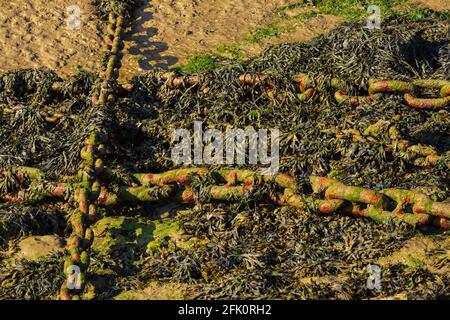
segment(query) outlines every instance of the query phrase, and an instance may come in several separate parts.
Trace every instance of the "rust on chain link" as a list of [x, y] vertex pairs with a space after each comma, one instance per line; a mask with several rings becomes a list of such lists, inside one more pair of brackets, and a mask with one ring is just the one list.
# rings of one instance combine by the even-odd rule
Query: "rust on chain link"
[[404, 98], [407, 104], [412, 107], [419, 109], [440, 108], [444, 108], [450, 104], [450, 82], [442, 80], [417, 80], [412, 83], [418, 88], [422, 88], [433, 89], [439, 90], [440, 96], [439, 98], [420, 98], [413, 95], [409, 93], [405, 93]]

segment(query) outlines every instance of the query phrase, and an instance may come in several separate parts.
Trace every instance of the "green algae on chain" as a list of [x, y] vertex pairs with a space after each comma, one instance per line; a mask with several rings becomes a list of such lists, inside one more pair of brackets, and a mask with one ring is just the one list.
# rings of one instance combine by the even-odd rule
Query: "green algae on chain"
[[[433, 223], [442, 228], [448, 228], [450, 213], [450, 208], [449, 204], [432, 201], [426, 195], [416, 192], [398, 189], [388, 189], [377, 192], [362, 187], [348, 186], [334, 179], [314, 176], [309, 177], [314, 194], [324, 194], [326, 200], [311, 200], [295, 194], [295, 186], [290, 183], [283, 184], [284, 181], [293, 182], [294, 178], [284, 175], [278, 175], [283, 179], [265, 180], [265, 182], [275, 181], [278, 186], [284, 189], [284, 194], [271, 200], [280, 205], [287, 205], [303, 209], [309, 206], [315, 206], [319, 212], [329, 214], [345, 208], [345, 201], [354, 205], [348, 212], [357, 215], [366, 216], [378, 221], [386, 222], [391, 218], [399, 219], [411, 224], [420, 226]], [[130, 202], [153, 202], [166, 198], [170, 198], [176, 189], [174, 184], [178, 183], [183, 184], [185, 189], [173, 199], [185, 203], [194, 203], [198, 197], [198, 192], [192, 188], [192, 178], [197, 174], [207, 175], [208, 170], [203, 168], [191, 168], [171, 171], [156, 175], [151, 174], [137, 175], [143, 185], [139, 187], [118, 187], [117, 192], [113, 193], [104, 188], [81, 183], [80, 187], [73, 187], [75, 200], [79, 202], [79, 213], [83, 214], [96, 215], [91, 212], [90, 199], [97, 200], [99, 205], [108, 206], [116, 205], [119, 201]], [[225, 201], [235, 201], [249, 197], [262, 181], [262, 177], [255, 185], [255, 173], [250, 171], [228, 170], [217, 171], [227, 184], [222, 186], [218, 185], [209, 185], [202, 192], [207, 196], [208, 200]], [[62, 197], [70, 185], [58, 184], [52, 187], [50, 183], [50, 187], [40, 187], [39, 190], [44, 190], [40, 199], [46, 196]], [[404, 209], [408, 205], [413, 205], [411, 215], [405, 213]], [[2, 199], [11, 202], [20, 200], [20, 194], [15, 200], [2, 195]], [[83, 234], [83, 226], [80, 221], [85, 220], [78, 220], [78, 233]], [[147, 187], [150, 183], [161, 187]], [[93, 189], [90, 194], [84, 187]], [[366, 209], [359, 209], [362, 204], [366, 205]], [[244, 184], [236, 186], [237, 182]], [[432, 220], [430, 216], [437, 217]], [[396, 203], [394, 207], [392, 201]]]
[[[393, 80], [387, 81], [369, 80], [370, 85], [368, 89], [369, 96], [354, 96], [348, 95], [345, 91], [343, 82], [336, 78], [331, 78], [330, 85], [339, 90], [335, 92], [334, 97], [338, 104], [347, 103], [355, 107], [360, 105], [369, 103], [380, 98], [382, 94], [391, 93], [403, 93], [405, 102], [408, 106], [419, 109], [444, 108], [450, 104], [449, 81], [430, 79], [415, 80], [411, 83]], [[264, 82], [265, 86], [263, 94], [277, 99], [281, 99], [281, 95], [274, 96], [273, 93], [274, 88], [273, 81], [263, 75], [243, 74], [239, 76], [239, 80], [242, 84], [250, 86], [259, 85]], [[172, 73], [170, 75], [164, 74], [160, 77], [167, 81], [169, 90], [191, 88], [199, 84], [199, 80], [197, 76], [193, 75], [189, 76], [177, 76]], [[296, 76], [294, 82], [299, 84], [300, 93], [297, 94], [298, 100], [302, 102], [310, 99], [314, 96], [315, 90], [312, 84], [313, 82], [308, 75], [301, 74]], [[418, 98], [414, 95], [419, 87], [433, 88], [438, 85], [441, 85], [440, 90], [442, 98]]]
[[209, 174], [212, 176], [222, 180], [232, 185], [239, 182], [252, 184], [257, 180], [262, 180], [266, 181], [274, 180], [280, 187], [295, 190], [297, 189], [295, 180], [293, 177], [283, 174], [277, 174], [273, 176], [265, 176], [259, 175], [254, 171], [248, 170], [224, 169], [210, 172], [207, 168], [184, 168], [182, 169], [174, 170], [159, 174], [134, 174], [134, 177], [143, 185], [157, 185], [161, 186], [166, 184], [179, 183], [184, 184], [189, 182], [193, 174], [205, 175]]
[[[367, 209], [360, 209], [358, 205], [349, 212], [358, 215], [367, 216], [377, 221], [385, 221], [389, 218], [393, 217], [397, 219], [401, 219], [410, 224], [415, 225], [425, 225], [432, 222], [443, 228], [447, 228], [449, 224], [450, 210], [450, 204], [434, 202], [425, 195], [417, 192], [407, 190], [395, 189], [389, 189], [376, 192], [358, 187], [347, 186], [338, 181], [329, 178], [317, 177], [312, 176], [310, 179], [314, 193], [325, 193], [326, 199], [334, 199], [345, 200], [354, 203], [361, 203], [367, 205]], [[392, 207], [388, 198], [384, 198], [385, 195], [397, 203], [395, 209], [391, 212], [385, 211]], [[404, 209], [409, 205], [413, 205], [411, 214], [407, 213]], [[432, 220], [430, 216], [437, 217]]]
[[[81, 151], [81, 157], [84, 161], [84, 166], [80, 168], [79, 175], [83, 186], [77, 189], [75, 198], [79, 205], [75, 215], [78, 219], [71, 221], [74, 231], [72, 239], [67, 246], [72, 257], [63, 264], [68, 283], [75, 275], [80, 285], [75, 291], [66, 283], [61, 287], [60, 296], [61, 300], [79, 299], [78, 293], [82, 292], [86, 284], [85, 273], [88, 269], [89, 263], [89, 249], [92, 244], [94, 235], [90, 226], [97, 218], [97, 202], [103, 201], [109, 204], [116, 204], [119, 196], [127, 200], [155, 200], [159, 198], [154, 191], [129, 189], [120, 189], [116, 197], [101, 192], [99, 180], [104, 169], [103, 161], [101, 158], [106, 138], [97, 132], [98, 128], [94, 128], [89, 136], [85, 141], [85, 146]], [[106, 40], [113, 40], [111, 45], [106, 41], [106, 47], [110, 52], [100, 93], [98, 100], [98, 104], [103, 107], [107, 107], [116, 101], [114, 93], [118, 86], [117, 81], [121, 66], [122, 50], [124, 46], [122, 37], [125, 24], [124, 14], [129, 14], [128, 10], [132, 9], [126, 3], [113, 0], [110, 4], [112, 10], [109, 14], [109, 25], [108, 30], [110, 37]], [[80, 268], [81, 272], [77, 274], [70, 274], [74, 266]], [[96, 195], [96, 199], [91, 200], [91, 190]], [[170, 191], [163, 191], [164, 196]], [[98, 99], [93, 99], [94, 104]], [[119, 13], [113, 12], [117, 9]]]
[[125, 14], [129, 18], [131, 17], [135, 9], [143, 3], [143, 0], [91, 0], [92, 6], [94, 7], [94, 11], [97, 16], [102, 19], [107, 19], [109, 14], [113, 13], [118, 15]]
[[75, 210], [71, 218], [70, 222], [72, 226], [72, 235], [68, 241], [67, 248], [71, 256], [64, 262], [64, 273], [68, 280], [60, 287], [60, 300], [75, 300], [80, 299], [80, 293], [82, 293], [86, 285], [86, 273], [88, 269], [90, 259], [89, 254], [89, 250], [92, 244], [94, 235], [90, 226], [97, 218], [97, 207], [94, 201], [90, 200], [90, 190], [94, 191], [98, 188], [95, 173], [93, 177], [90, 172], [95, 172], [94, 167], [99, 164], [96, 160], [98, 156], [98, 149], [105, 141], [105, 137], [96, 132], [97, 128], [94, 128], [89, 137], [84, 140], [85, 146], [81, 152], [81, 156], [84, 161], [83, 165], [78, 175], [81, 180], [81, 186], [76, 189], [76, 195], [75, 199], [78, 206]]
[[113, 94], [120, 89], [117, 81], [119, 77], [119, 71], [121, 67], [121, 60], [123, 56], [122, 50], [124, 49], [123, 36], [124, 31], [123, 29], [126, 24], [125, 19], [122, 15], [117, 15], [114, 13], [110, 13], [109, 16], [108, 34], [105, 40], [106, 63], [104, 80], [101, 86], [99, 97], [94, 97], [93, 102], [102, 106], [109, 106], [114, 103], [117, 97]]
[[442, 98], [417, 98], [410, 94], [405, 94], [404, 98], [408, 105], [415, 108], [419, 109], [440, 108], [444, 108], [450, 104], [450, 96], [449, 96]]

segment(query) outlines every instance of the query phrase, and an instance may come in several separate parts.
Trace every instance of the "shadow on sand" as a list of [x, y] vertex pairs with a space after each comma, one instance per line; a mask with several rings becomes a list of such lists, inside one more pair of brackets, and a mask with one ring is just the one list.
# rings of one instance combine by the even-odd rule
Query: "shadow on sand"
[[143, 6], [136, 11], [133, 18], [133, 22], [131, 26], [131, 30], [127, 32], [125, 40], [130, 42], [131, 46], [128, 50], [128, 54], [135, 56], [140, 57], [138, 63], [140, 68], [147, 71], [157, 68], [167, 69], [178, 62], [178, 57], [164, 55], [164, 52], [168, 50], [168, 46], [165, 42], [154, 41], [150, 40], [157, 34], [157, 29], [152, 27], [148, 28], [145, 24], [153, 19], [153, 15], [151, 11], [152, 5], [147, 1]]

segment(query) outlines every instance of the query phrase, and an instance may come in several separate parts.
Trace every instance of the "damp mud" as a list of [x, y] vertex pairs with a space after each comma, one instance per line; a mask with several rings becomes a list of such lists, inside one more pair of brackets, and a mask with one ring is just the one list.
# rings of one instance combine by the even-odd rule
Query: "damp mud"
[[[0, 73], [15, 69], [34, 68], [48, 68], [56, 70], [62, 74], [73, 74], [78, 66], [97, 72], [99, 52], [99, 46], [103, 25], [96, 19], [89, 1], [73, 1], [69, 0], [57, 1], [33, 0], [16, 1], [2, 0], [0, 4], [1, 8], [0, 15], [0, 54], [1, 58]], [[67, 26], [71, 15], [66, 9], [75, 4], [79, 7], [81, 20], [80, 29], [72, 29]]]

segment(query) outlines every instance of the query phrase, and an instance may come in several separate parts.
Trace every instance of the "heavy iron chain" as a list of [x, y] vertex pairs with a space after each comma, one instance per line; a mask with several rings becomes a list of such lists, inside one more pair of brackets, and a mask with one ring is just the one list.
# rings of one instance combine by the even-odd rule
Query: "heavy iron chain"
[[[212, 200], [230, 201], [243, 198], [262, 182], [272, 182], [285, 191], [277, 194], [272, 200], [277, 204], [290, 206], [302, 209], [313, 207], [314, 211], [326, 214], [330, 214], [340, 210], [355, 215], [368, 217], [380, 222], [397, 221], [402, 221], [415, 226], [431, 224], [446, 229], [450, 229], [450, 203], [434, 202], [425, 194], [414, 191], [399, 189], [386, 189], [379, 192], [359, 187], [347, 186], [340, 182], [330, 178], [311, 176], [310, 181], [314, 194], [325, 196], [322, 200], [311, 197], [307, 198], [296, 193], [297, 187], [294, 177], [283, 174], [277, 174], [271, 177], [259, 175], [255, 172], [250, 170], [230, 170], [210, 171], [205, 168], [192, 168], [175, 170], [159, 174], [136, 174], [135, 176], [143, 186], [153, 185], [158, 186], [170, 185], [176, 183], [184, 185], [184, 190], [181, 198], [183, 202], [192, 203], [197, 196], [190, 186], [192, 174], [218, 176], [227, 184], [220, 186], [214, 185], [209, 187], [207, 192]], [[392, 204], [397, 204], [393, 209]], [[411, 205], [412, 211], [408, 212]]]
[[[404, 101], [408, 106], [418, 109], [444, 108], [450, 105], [450, 81], [445, 80], [425, 79], [420, 79], [409, 82], [392, 80], [384, 81], [372, 79], [369, 82], [368, 95], [364, 96], [354, 96], [348, 95], [344, 81], [337, 78], [332, 78], [329, 82], [329, 86], [337, 90], [334, 94], [335, 100], [340, 104], [348, 104], [355, 106], [373, 101], [380, 98], [384, 94], [403, 94]], [[161, 75], [161, 79], [166, 82], [169, 89], [175, 90], [199, 85], [199, 77], [195, 75], [185, 76], [179, 76], [174, 73], [166, 73]], [[293, 83], [297, 85], [300, 93], [296, 95], [300, 101], [306, 101], [312, 98], [317, 91], [315, 87], [316, 81], [306, 74], [299, 74], [292, 79]], [[263, 95], [276, 98], [273, 93], [274, 85], [274, 81], [267, 76], [256, 74], [241, 74], [237, 80], [244, 85], [264, 85]], [[421, 89], [433, 89], [439, 91], [439, 97], [431, 98], [419, 98]]]
[[[61, 300], [78, 300], [86, 285], [86, 275], [89, 265], [89, 251], [94, 239], [94, 233], [90, 226], [97, 220], [97, 206], [100, 195], [104, 166], [102, 158], [105, 149], [106, 135], [101, 134], [101, 128], [96, 126], [89, 137], [85, 140], [81, 155], [83, 160], [78, 175], [81, 183], [75, 192], [75, 199], [78, 205], [70, 219], [72, 234], [67, 242], [67, 246], [70, 256], [64, 264], [64, 272], [67, 281], [61, 286], [60, 295]], [[116, 93], [119, 87], [117, 82], [121, 66], [122, 52], [124, 45], [123, 40], [124, 16], [118, 16], [114, 13], [110, 13], [106, 36], [104, 40], [105, 44], [105, 52], [108, 57], [108, 61], [105, 72], [104, 80], [102, 84], [99, 97], [94, 96], [92, 102], [106, 108], [116, 101]]]
[[94, 234], [90, 227], [96, 220], [97, 216], [96, 195], [99, 194], [100, 186], [100, 182], [96, 178], [102, 169], [103, 165], [100, 156], [104, 147], [101, 143], [101, 136], [94, 131], [85, 141], [81, 154], [83, 161], [79, 171], [78, 176], [81, 182], [75, 191], [74, 198], [78, 205], [70, 218], [70, 222], [72, 227], [72, 234], [67, 242], [67, 246], [70, 256], [64, 263], [64, 270], [67, 280], [63, 284], [60, 291], [60, 296], [61, 300], [78, 300], [86, 284], [86, 275], [89, 265], [89, 251], [93, 242]]
[[[354, 106], [357, 106], [364, 102], [371, 101], [378, 99], [384, 94], [403, 94], [404, 100], [408, 106], [418, 109], [444, 108], [450, 104], [450, 82], [445, 80], [426, 79], [414, 80], [410, 82], [390, 80], [390, 81], [369, 80], [368, 96], [350, 96], [345, 93], [344, 84], [338, 79], [332, 79], [332, 86], [338, 90], [335, 94], [335, 99], [340, 103], [349, 103]], [[418, 97], [421, 88], [440, 90], [440, 97], [432, 98], [422, 98]]]
[[[346, 185], [332, 178], [326, 177], [310, 176], [310, 182], [313, 192], [309, 197], [297, 193], [298, 188], [294, 177], [284, 174], [278, 174], [271, 176], [263, 176], [252, 170], [242, 170], [232, 169], [212, 170], [205, 168], [183, 168], [157, 174], [145, 173], [133, 174], [133, 179], [140, 185], [131, 187], [120, 185], [115, 192], [110, 192], [104, 187], [99, 188], [99, 184], [94, 184], [92, 190], [99, 206], [113, 206], [120, 203], [155, 202], [169, 198], [171, 202], [178, 202], [190, 204], [195, 203], [197, 199], [205, 198], [209, 201], [223, 201], [232, 202], [244, 199], [251, 199], [251, 194], [258, 191], [259, 186], [269, 183], [276, 186], [276, 191], [267, 198], [277, 205], [288, 206], [300, 209], [310, 209], [315, 212], [326, 214], [330, 214], [338, 211], [358, 216], [364, 216], [379, 222], [401, 221], [414, 226], [432, 225], [445, 229], [450, 229], [450, 203], [433, 201], [426, 194], [416, 191], [393, 188], [376, 191], [360, 187]], [[87, 206], [84, 189], [75, 190], [75, 197], [79, 199], [81, 215], [75, 215], [73, 222], [75, 233], [75, 243], [90, 243], [92, 232], [81, 223], [88, 217], [87, 221], [93, 221], [93, 215], [89, 215], [89, 211], [95, 208]], [[66, 192], [75, 189], [68, 183], [51, 183], [40, 180], [41, 187], [33, 190], [39, 190], [39, 198], [63, 198]], [[18, 178], [29, 173], [40, 179], [44, 175], [33, 168], [19, 167], [13, 173]], [[210, 177], [214, 182], [201, 190], [196, 190], [194, 182], [196, 177]], [[104, 175], [111, 175], [108, 170], [97, 163]], [[21, 197], [13, 197], [5, 198], [0, 195], [0, 200], [16, 199]], [[79, 239], [84, 230], [88, 230], [83, 237]]]

